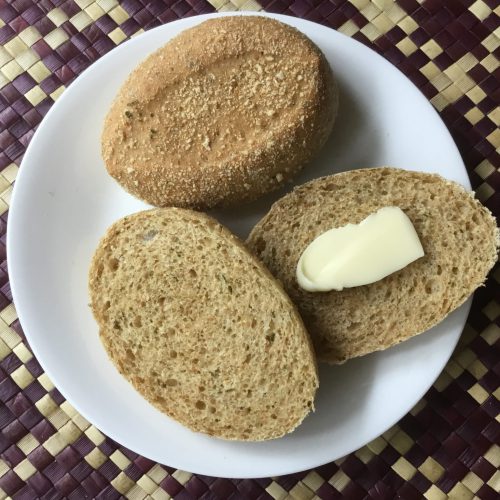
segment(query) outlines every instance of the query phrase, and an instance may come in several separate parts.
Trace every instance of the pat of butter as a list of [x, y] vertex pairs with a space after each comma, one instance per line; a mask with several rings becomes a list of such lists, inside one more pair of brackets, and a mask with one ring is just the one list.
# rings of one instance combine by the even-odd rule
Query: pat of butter
[[299, 285], [307, 291], [329, 291], [369, 284], [377, 281], [401, 269], [424, 255], [420, 240], [408, 216], [398, 207], [391, 206], [382, 208], [367, 217], [358, 224], [350, 224], [327, 231], [311, 242], [299, 259], [296, 274]]

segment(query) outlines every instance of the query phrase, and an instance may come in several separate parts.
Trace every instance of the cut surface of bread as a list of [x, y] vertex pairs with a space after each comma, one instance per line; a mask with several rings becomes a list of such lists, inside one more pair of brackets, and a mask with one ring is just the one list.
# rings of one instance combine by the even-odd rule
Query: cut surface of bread
[[244, 246], [240, 240], [217, 222], [206, 215], [182, 209], [170, 208], [145, 211], [125, 217], [111, 226], [97, 248], [89, 271], [89, 287], [92, 309], [100, 330], [100, 337], [109, 356], [120, 372], [153, 405], [190, 429], [226, 439], [241, 440], [262, 440], [280, 437], [296, 428], [312, 409], [318, 382], [316, 363], [312, 346], [301, 319], [291, 301], [267, 270]]
[[[299, 310], [313, 341], [319, 359], [332, 363], [341, 363], [351, 358], [384, 349], [425, 331], [438, 323], [461, 304], [482, 284], [496, 260], [499, 237], [495, 219], [487, 209], [460, 185], [436, 175], [391, 168], [375, 168], [351, 171], [317, 179], [299, 187], [275, 203], [249, 236], [248, 245], [282, 283]], [[303, 251], [318, 236], [329, 229], [359, 222], [384, 206], [399, 206], [413, 222], [426, 255], [401, 270], [373, 284], [336, 291], [317, 293], [307, 292], [299, 287], [296, 280], [296, 265]]]
[[174, 206], [204, 209], [220, 205], [232, 205], [251, 200], [279, 188], [309, 161], [322, 146], [329, 135], [337, 112], [338, 94], [329, 65], [321, 51], [304, 35], [294, 28], [272, 19], [254, 16], [230, 16], [209, 20], [184, 31], [150, 56], [133, 71], [120, 90], [105, 120], [102, 136], [102, 155], [108, 172], [129, 192], [155, 206]]

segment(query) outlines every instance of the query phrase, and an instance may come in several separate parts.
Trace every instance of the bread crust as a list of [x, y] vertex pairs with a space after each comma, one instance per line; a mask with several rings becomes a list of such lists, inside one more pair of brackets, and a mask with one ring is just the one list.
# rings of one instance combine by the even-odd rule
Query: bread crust
[[318, 382], [317, 366], [312, 345], [298, 312], [281, 286], [235, 235], [207, 215], [182, 209], [166, 208], [136, 213], [119, 220], [110, 227], [96, 249], [89, 272], [89, 291], [92, 310], [99, 326], [101, 340], [110, 358], [122, 375], [153, 405], [192, 430], [226, 439], [256, 441], [277, 438], [295, 429], [312, 409]]
[[[281, 282], [297, 306], [312, 337], [318, 358], [329, 363], [341, 363], [351, 358], [387, 348], [431, 328], [464, 302], [485, 280], [497, 257], [499, 234], [495, 219], [484, 206], [460, 185], [437, 175], [385, 167], [351, 171], [317, 179], [298, 187], [290, 194], [277, 201], [250, 234], [247, 244]], [[299, 287], [295, 275], [298, 259], [309, 243], [325, 231], [349, 223], [357, 223], [383, 206], [398, 206], [410, 217], [423, 246], [426, 255], [397, 272], [373, 284], [337, 291], [322, 293], [307, 292]]]
[[296, 29], [272, 19], [255, 16], [231, 16], [212, 19], [186, 30], [151, 55], [134, 70], [121, 88], [106, 117], [101, 139], [102, 156], [108, 172], [130, 193], [155, 206], [174, 206], [207, 209], [216, 206], [228, 206], [250, 201], [279, 188], [305, 165], [324, 144], [331, 131], [338, 107], [338, 93], [329, 64], [317, 46]]

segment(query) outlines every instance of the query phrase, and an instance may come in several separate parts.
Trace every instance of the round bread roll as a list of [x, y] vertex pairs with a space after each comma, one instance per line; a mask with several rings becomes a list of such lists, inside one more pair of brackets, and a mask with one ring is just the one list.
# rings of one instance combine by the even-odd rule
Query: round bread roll
[[331, 131], [338, 107], [338, 94], [329, 65], [318, 47], [296, 29], [272, 19], [255, 16], [233, 16], [212, 19], [185, 31], [148, 57], [130, 75], [117, 95], [105, 120], [102, 136], [102, 155], [108, 172], [131, 194], [153, 205], [206, 209], [217, 206], [228, 206], [249, 201], [278, 188], [300, 170], [324, 144]]

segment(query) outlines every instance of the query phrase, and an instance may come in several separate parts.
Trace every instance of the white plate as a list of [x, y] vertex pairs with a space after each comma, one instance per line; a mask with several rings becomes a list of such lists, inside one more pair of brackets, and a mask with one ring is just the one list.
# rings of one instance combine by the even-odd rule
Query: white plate
[[[176, 21], [152, 30], [114, 49], [76, 79], [52, 108], [31, 141], [16, 182], [8, 226], [8, 251], [11, 285], [17, 310], [33, 352], [53, 382], [78, 411], [107, 435], [136, 452], [167, 465], [203, 474], [227, 477], [274, 476], [314, 467], [350, 453], [384, 432], [410, 410], [432, 384], [448, 360], [464, 326], [470, 302], [436, 328], [397, 347], [335, 367], [321, 366], [317, 410], [291, 436], [265, 443], [227, 442], [190, 432], [149, 405], [114, 369], [99, 341], [96, 324], [87, 305], [87, 271], [92, 254], [104, 230], [119, 217], [147, 207], [126, 193], [106, 173], [100, 154], [99, 139], [103, 118], [120, 84], [139, 61], [182, 30], [211, 16], [201, 16]], [[320, 157], [297, 180], [298, 184], [319, 175], [355, 168], [388, 164], [409, 169], [436, 172], [470, 187], [465, 169], [456, 147], [436, 112], [418, 90], [394, 67], [365, 46], [326, 27], [292, 17], [269, 15], [300, 29], [321, 47], [335, 70], [341, 88], [340, 113], [332, 138]], [[221, 220], [243, 237], [279, 194], [229, 214], [218, 214]]]

